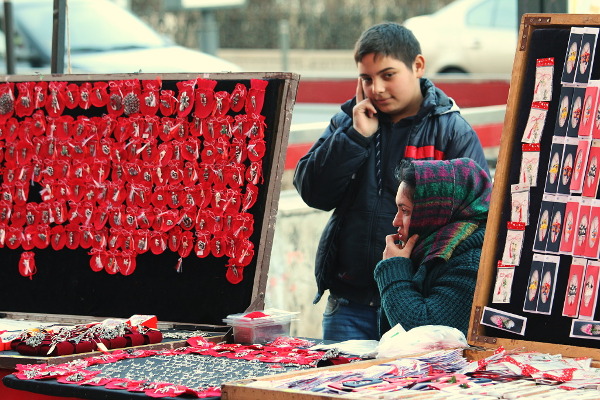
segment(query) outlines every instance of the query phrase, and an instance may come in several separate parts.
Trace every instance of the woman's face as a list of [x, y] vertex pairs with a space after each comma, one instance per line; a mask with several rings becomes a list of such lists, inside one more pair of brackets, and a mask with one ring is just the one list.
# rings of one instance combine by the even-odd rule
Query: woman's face
[[401, 182], [398, 189], [396, 197], [397, 212], [393, 221], [393, 226], [397, 228], [399, 239], [404, 242], [408, 241], [409, 235], [409, 230], [413, 209], [412, 193], [414, 190], [404, 182]]

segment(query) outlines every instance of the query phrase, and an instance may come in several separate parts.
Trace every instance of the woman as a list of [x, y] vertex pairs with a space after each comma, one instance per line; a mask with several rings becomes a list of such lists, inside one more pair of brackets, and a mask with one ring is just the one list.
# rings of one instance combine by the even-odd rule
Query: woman
[[483, 241], [491, 191], [491, 182], [488, 174], [471, 159], [462, 158], [453, 160], [435, 161], [403, 161], [397, 169], [396, 174], [400, 182], [396, 197], [397, 211], [393, 224], [398, 233], [387, 236], [383, 259], [376, 267], [374, 274], [381, 296], [383, 317], [380, 329], [382, 333], [398, 323], [406, 330], [423, 325], [444, 325], [454, 327], [466, 334], [468, 327], [471, 307]]

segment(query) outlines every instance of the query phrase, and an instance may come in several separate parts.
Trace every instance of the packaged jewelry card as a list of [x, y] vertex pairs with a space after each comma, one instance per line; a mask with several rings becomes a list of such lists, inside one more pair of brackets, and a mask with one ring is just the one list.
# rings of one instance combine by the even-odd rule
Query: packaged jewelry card
[[540, 102], [533, 102], [531, 106], [526, 126], [521, 141], [524, 143], [539, 143], [542, 135], [548, 109], [550, 103], [538, 101]]
[[579, 305], [583, 279], [587, 263], [587, 259], [584, 258], [574, 257], [571, 262], [565, 295], [565, 298], [562, 315], [575, 318], [578, 317]]
[[575, 78], [575, 83], [586, 84], [589, 80], [591, 72], [593, 67], [594, 55], [598, 36], [599, 28], [591, 27], [585, 27], [582, 35], [581, 46], [578, 59]]
[[547, 102], [552, 101], [552, 94], [554, 66], [554, 57], [536, 59], [536, 68], [534, 92], [533, 101], [536, 102], [540, 101]]
[[598, 91], [598, 81], [590, 81], [585, 89], [585, 93], [584, 98], [581, 119], [578, 134], [581, 137], [588, 137], [592, 135], [592, 129], [594, 125], [595, 114], [597, 109]]
[[527, 318], [500, 310], [485, 306], [480, 323], [490, 327], [507, 331], [521, 335], [525, 334]]
[[591, 210], [592, 199], [588, 198], [581, 198], [580, 202], [577, 222], [576, 229], [576, 235], [572, 253], [576, 257], [583, 257], [585, 254], [585, 248], [587, 240], [587, 236], [589, 228], [589, 221]]
[[522, 144], [522, 155], [519, 178], [519, 184], [525, 184], [531, 187], [536, 187], [539, 167], [540, 151], [540, 143], [534, 143], [532, 144]]
[[590, 211], [589, 224], [585, 247], [584, 250], [584, 257], [591, 259], [598, 259], [598, 246], [600, 241], [598, 239], [599, 232], [600, 212], [600, 201], [593, 199]]
[[544, 255], [535, 253], [531, 263], [527, 287], [526, 287], [523, 311], [530, 312], [536, 312], [538, 300], [540, 293], [540, 285], [544, 263]]
[[504, 265], [499, 261], [498, 263], [495, 283], [492, 301], [494, 303], [510, 303], [514, 273], [515, 267], [511, 265]]
[[569, 114], [572, 108], [572, 102], [571, 104], [574, 88], [572, 85], [562, 85], [559, 97], [559, 107], [554, 130], [554, 136], [565, 136], [568, 128]]
[[584, 102], [586, 87], [575, 87], [573, 90], [573, 95], [571, 103], [571, 110], [569, 114], [569, 118], [567, 126], [567, 131], [566, 135], [570, 137], [577, 137], [579, 129]]
[[565, 137], [557, 137], [553, 137], [550, 153], [550, 158], [547, 170], [546, 180], [544, 190], [545, 193], [557, 193], [560, 173], [561, 173], [562, 159], [564, 149]]
[[600, 140], [592, 140], [588, 157], [588, 161], [582, 189], [582, 196], [595, 198], [597, 193], [599, 177], [599, 173], [598, 169], [600, 160]]
[[581, 27], [572, 27], [570, 33], [563, 71], [561, 78], [561, 83], [575, 83], [575, 78], [577, 66], [579, 60], [580, 48], [585, 28]]
[[539, 294], [537, 303], [536, 312], [542, 314], [551, 314], [552, 307], [554, 300], [557, 273], [560, 260], [560, 256], [554, 256], [546, 255], [544, 258], [543, 266], [540, 277]]
[[546, 247], [550, 231], [550, 225], [553, 214], [553, 207], [557, 197], [556, 195], [544, 194], [542, 199], [538, 221], [535, 236], [533, 248], [534, 252], [546, 252]]
[[588, 87], [593, 87], [597, 94], [595, 106], [592, 107], [591, 117], [592, 121], [591, 132], [592, 138], [596, 139], [600, 139], [600, 80], [593, 80], [588, 83]]
[[568, 196], [560, 195], [555, 196], [552, 208], [548, 237], [546, 245], [546, 252], [555, 254], [559, 253], [560, 244], [560, 240], [562, 236], [563, 224]]
[[530, 190], [530, 186], [523, 184], [515, 184], [511, 186], [511, 222], [516, 222], [523, 223], [527, 226], [529, 223], [529, 212]]
[[573, 167], [572, 176], [570, 186], [570, 192], [574, 194], [583, 192], [582, 191], [585, 173], [586, 168], [590, 149], [591, 145], [591, 138], [587, 137], [578, 139], [576, 154]]
[[519, 264], [521, 257], [523, 242], [525, 231], [525, 224], [517, 222], [507, 222], [507, 231], [505, 245], [502, 260], [502, 265], [512, 265], [514, 266]]
[[562, 236], [560, 244], [559, 251], [562, 254], [572, 254], [577, 231], [578, 214], [581, 197], [577, 196], [569, 196], [565, 209], [565, 216], [563, 225]]
[[558, 184], [557, 193], [562, 194], [569, 194], [571, 193], [570, 189], [573, 175], [573, 171], [578, 147], [579, 140], [577, 138], [567, 137], [565, 143], [563, 151], [562, 162]]
[[579, 309], [579, 319], [593, 320], [597, 303], [598, 285], [598, 278], [600, 274], [600, 262], [596, 260], [589, 260], [585, 271]]
[[600, 321], [578, 320], [573, 320], [571, 326], [570, 337], [586, 339], [600, 340]]

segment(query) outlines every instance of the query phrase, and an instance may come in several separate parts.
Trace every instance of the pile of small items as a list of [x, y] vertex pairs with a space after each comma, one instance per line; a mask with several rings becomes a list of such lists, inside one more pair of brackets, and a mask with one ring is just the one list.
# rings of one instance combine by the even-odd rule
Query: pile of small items
[[443, 350], [415, 357], [407, 357], [361, 369], [322, 371], [281, 380], [253, 382], [248, 386], [284, 390], [297, 390], [365, 399], [401, 399], [417, 397], [421, 399], [512, 399], [526, 396], [530, 399], [600, 399], [600, 375], [595, 368], [591, 368], [591, 358], [573, 359], [564, 358], [559, 354], [548, 354], [536, 352], [508, 352], [500, 347], [492, 356], [482, 360], [468, 362], [462, 355], [462, 349]]
[[315, 343], [302, 339], [285, 337], [281, 337], [266, 345], [246, 345], [208, 342], [201, 337], [187, 339], [188, 346], [171, 349], [137, 349], [128, 351], [118, 350], [61, 364], [18, 364], [14, 376], [21, 380], [55, 380], [60, 383], [83, 387], [88, 386], [102, 386], [107, 389], [139, 393], [143, 393], [154, 398], [182, 396], [197, 398], [203, 398], [221, 395], [221, 384], [227, 382], [317, 367], [322, 362], [335, 364], [356, 361], [356, 358], [341, 357], [334, 351], [309, 350]]
[[156, 316], [142, 316], [136, 315], [127, 320], [109, 319], [99, 322], [67, 326], [63, 325], [59, 326], [43, 327], [23, 330], [10, 344], [11, 349], [23, 355], [34, 356], [63, 356], [73, 354], [92, 352], [97, 350], [104, 351], [120, 348], [158, 343], [162, 342], [162, 333], [157, 329]]

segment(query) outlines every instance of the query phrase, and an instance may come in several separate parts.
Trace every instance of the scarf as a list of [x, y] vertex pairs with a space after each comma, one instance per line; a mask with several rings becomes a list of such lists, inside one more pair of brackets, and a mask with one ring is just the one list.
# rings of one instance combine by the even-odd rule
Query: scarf
[[492, 184], [488, 174], [478, 166], [476, 162], [467, 158], [449, 160], [433, 161], [413, 161], [415, 168], [416, 185], [413, 202], [413, 210], [410, 227], [410, 234], [419, 234], [419, 240], [411, 255], [414, 266], [424, 263], [436, 258], [440, 258], [446, 261], [450, 258], [456, 247], [473, 233], [481, 224], [485, 224], [487, 218]]

